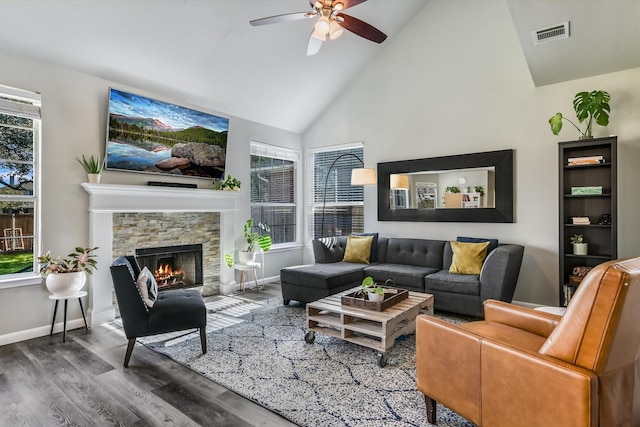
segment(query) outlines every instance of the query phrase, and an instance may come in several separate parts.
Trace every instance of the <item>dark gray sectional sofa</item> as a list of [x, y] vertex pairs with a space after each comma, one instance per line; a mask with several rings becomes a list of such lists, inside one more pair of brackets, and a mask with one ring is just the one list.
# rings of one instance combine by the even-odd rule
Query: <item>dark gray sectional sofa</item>
[[524, 251], [524, 246], [515, 244], [501, 244], [486, 256], [480, 275], [467, 275], [449, 274], [449, 268], [453, 259], [450, 241], [406, 238], [378, 238], [375, 259], [369, 264], [342, 262], [347, 240], [346, 236], [313, 240], [315, 264], [283, 268], [280, 273], [283, 299], [285, 305], [294, 300], [307, 303], [359, 285], [364, 277], [372, 276], [376, 282], [384, 283], [388, 279], [394, 280], [394, 287], [433, 294], [435, 309], [479, 317], [483, 317], [483, 300], [490, 299], [511, 302], [519, 274]]

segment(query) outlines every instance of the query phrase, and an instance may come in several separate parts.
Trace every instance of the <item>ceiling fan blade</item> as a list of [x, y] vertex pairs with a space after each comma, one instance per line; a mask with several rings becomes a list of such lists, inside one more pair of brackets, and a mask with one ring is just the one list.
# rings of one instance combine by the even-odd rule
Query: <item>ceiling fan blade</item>
[[317, 38], [313, 36], [313, 32], [311, 36], [310, 36], [307, 48], [307, 56], [311, 56], [316, 54], [319, 51], [323, 44], [323, 40]]
[[298, 12], [296, 13], [292, 13], [279, 15], [257, 19], [250, 21], [251, 26], [256, 26], [287, 22], [305, 19], [311, 18], [317, 15], [312, 12]]
[[342, 20], [339, 25], [357, 35], [377, 43], [382, 43], [387, 37], [384, 33], [367, 23], [351, 16], [344, 14], [340, 14], [336, 15]]

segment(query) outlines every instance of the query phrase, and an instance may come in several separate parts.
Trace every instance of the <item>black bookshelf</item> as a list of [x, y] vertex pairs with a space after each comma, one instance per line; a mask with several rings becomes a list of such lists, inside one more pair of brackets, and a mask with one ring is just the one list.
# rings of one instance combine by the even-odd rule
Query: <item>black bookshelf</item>
[[[566, 306], [578, 285], [576, 280], [570, 280], [574, 267], [592, 267], [617, 257], [617, 136], [586, 140], [559, 142], [559, 297], [559, 306]], [[574, 255], [571, 237], [575, 234], [581, 234], [588, 245], [587, 255]], [[581, 187], [601, 187], [597, 194], [574, 194]], [[569, 159], [577, 159], [591, 158], [593, 163], [579, 164], [570, 164]], [[589, 217], [590, 224], [575, 224], [573, 217]], [[607, 221], [604, 215], [609, 216]]]

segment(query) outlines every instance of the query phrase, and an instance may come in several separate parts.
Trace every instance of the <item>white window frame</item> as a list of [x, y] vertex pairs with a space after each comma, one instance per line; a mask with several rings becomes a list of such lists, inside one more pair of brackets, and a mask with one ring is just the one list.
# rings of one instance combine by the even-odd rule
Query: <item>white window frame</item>
[[31, 285], [41, 284], [42, 280], [38, 272], [37, 256], [41, 253], [41, 198], [40, 183], [41, 169], [40, 164], [41, 142], [41, 98], [40, 94], [0, 85], [0, 95], [6, 98], [28, 101], [30, 104], [17, 103], [0, 99], [0, 112], [8, 114], [32, 119], [34, 124], [33, 161], [33, 195], [23, 196], [4, 196], [0, 195], [0, 199], [13, 201], [32, 202], [34, 206], [34, 218], [33, 249], [34, 259], [33, 272], [12, 274], [0, 276], [0, 289]]
[[[320, 153], [335, 151], [340, 151], [352, 149], [362, 148], [364, 156], [364, 142], [355, 142], [352, 143], [328, 146], [318, 148], [309, 150], [307, 154], [307, 162], [308, 180], [307, 194], [309, 194], [308, 211], [306, 217], [307, 221], [306, 236], [306, 242], [310, 245], [313, 238], [313, 231], [315, 224], [313, 223], [314, 215], [313, 216], [314, 208], [322, 206], [322, 201], [315, 203], [313, 199], [315, 184], [314, 161], [314, 155]], [[364, 206], [364, 193], [363, 195], [363, 201], [353, 202], [344, 202], [336, 203], [332, 202], [326, 203], [325, 209], [338, 206]], [[364, 162], [364, 158], [360, 159]]]
[[293, 163], [293, 203], [257, 203], [251, 202], [251, 192], [249, 192], [250, 207], [256, 206], [293, 207], [295, 208], [294, 222], [295, 238], [293, 241], [281, 243], [274, 243], [269, 251], [299, 246], [300, 236], [299, 211], [297, 191], [298, 185], [297, 173], [300, 159], [300, 152], [297, 150], [252, 140], [250, 142], [250, 155], [254, 155], [292, 161]]

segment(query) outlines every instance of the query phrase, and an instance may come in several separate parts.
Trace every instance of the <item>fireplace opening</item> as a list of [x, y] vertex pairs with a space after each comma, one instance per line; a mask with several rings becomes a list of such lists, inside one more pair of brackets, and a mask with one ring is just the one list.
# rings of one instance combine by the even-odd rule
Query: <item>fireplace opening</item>
[[183, 288], [198, 286], [203, 285], [202, 252], [202, 244], [195, 244], [193, 245], [185, 245], [147, 248], [141, 248], [135, 250], [137, 260], [141, 268], [146, 267], [154, 274], [159, 290], [163, 290]]

